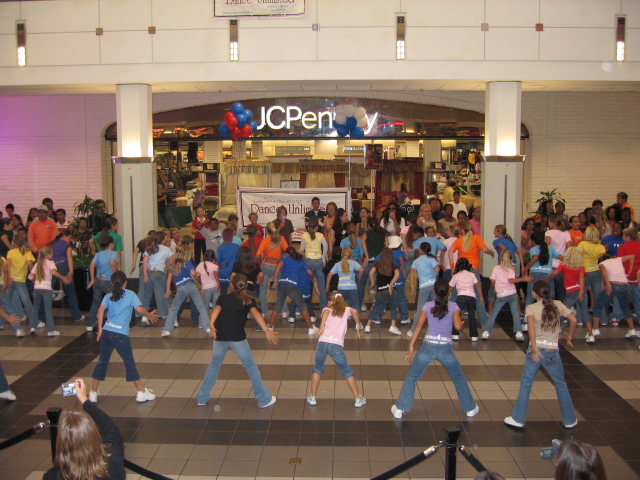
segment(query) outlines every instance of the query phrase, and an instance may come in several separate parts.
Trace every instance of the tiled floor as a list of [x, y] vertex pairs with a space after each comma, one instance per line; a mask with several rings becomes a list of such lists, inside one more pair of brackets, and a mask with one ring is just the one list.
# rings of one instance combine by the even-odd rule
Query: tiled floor
[[[502, 317], [490, 340], [472, 343], [465, 337], [454, 347], [482, 411], [469, 421], [460, 409], [452, 383], [440, 365], [431, 365], [419, 382], [414, 410], [401, 421], [393, 419], [389, 410], [400, 389], [407, 370], [404, 358], [409, 339], [392, 335], [383, 327], [357, 340], [352, 328], [347, 337], [345, 351], [368, 405], [356, 410], [345, 382], [329, 359], [320, 387], [317, 406], [311, 408], [305, 402], [314, 354], [315, 339], [309, 337], [302, 320], [291, 326], [285, 320], [278, 326], [280, 345], [271, 346], [247, 324], [250, 344], [266, 384], [279, 401], [272, 407], [258, 410], [246, 373], [230, 351], [208, 404], [198, 408], [193, 397], [211, 357], [211, 341], [191, 325], [187, 310], [178, 329], [170, 338], [160, 338], [160, 327], [132, 327], [131, 334], [135, 358], [144, 381], [159, 397], [154, 401], [139, 405], [134, 400], [134, 388], [124, 381], [124, 367], [115, 353], [106, 380], [100, 387], [99, 406], [115, 418], [127, 443], [126, 457], [137, 464], [173, 478], [369, 478], [380, 474], [445, 438], [444, 427], [460, 427], [460, 442], [469, 448], [485, 466], [501, 473], [506, 478], [553, 478], [553, 461], [540, 459], [540, 449], [550, 445], [552, 439], [572, 435], [596, 445], [604, 460], [609, 478], [638, 479], [640, 472], [640, 341], [623, 339], [625, 328], [605, 327], [596, 345], [588, 346], [579, 339], [571, 351], [563, 350], [565, 372], [580, 422], [576, 429], [567, 432], [561, 425], [555, 392], [548, 378], [540, 372], [534, 386], [525, 430], [516, 432], [502, 423], [517, 395], [525, 347], [513, 339], [509, 318]], [[49, 338], [42, 334], [17, 340], [7, 329], [0, 333], [0, 359], [19, 401], [11, 403], [0, 401], [0, 439], [6, 439], [43, 420], [48, 407], [74, 405], [74, 399], [61, 397], [59, 385], [79, 376], [89, 380], [99, 350], [94, 336], [71, 322], [68, 310], [54, 310], [61, 336]], [[48, 431], [0, 452], [0, 478], [7, 480], [37, 479], [51, 463]], [[407, 478], [444, 478], [444, 452], [439, 452], [401, 476]], [[458, 478], [472, 478], [476, 472], [458, 455]]]

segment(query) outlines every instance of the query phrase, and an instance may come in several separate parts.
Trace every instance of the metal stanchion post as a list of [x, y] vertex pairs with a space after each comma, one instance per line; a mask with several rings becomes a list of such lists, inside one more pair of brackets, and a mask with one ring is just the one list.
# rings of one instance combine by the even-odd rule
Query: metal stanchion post
[[49, 421], [51, 447], [52, 461], [55, 461], [56, 444], [59, 418], [62, 410], [60, 407], [53, 407], [48, 409], [46, 413]]
[[456, 480], [456, 459], [457, 443], [460, 432], [459, 428], [453, 427], [445, 428], [447, 435], [445, 443], [446, 448], [445, 471], [445, 480]]

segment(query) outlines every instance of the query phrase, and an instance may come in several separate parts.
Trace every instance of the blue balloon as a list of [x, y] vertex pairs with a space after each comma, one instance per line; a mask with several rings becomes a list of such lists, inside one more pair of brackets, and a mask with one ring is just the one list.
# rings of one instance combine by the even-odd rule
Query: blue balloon
[[252, 118], [252, 111], [248, 109], [244, 109], [242, 113], [246, 118], [248, 123]]
[[346, 121], [346, 126], [351, 129], [357, 126], [357, 119], [354, 117], [348, 117]]
[[244, 109], [244, 108], [241, 102], [234, 102], [232, 105], [231, 109], [234, 114], [238, 115], [243, 113]]
[[339, 125], [336, 127], [336, 131], [339, 136], [344, 137], [348, 135], [349, 133], [349, 128], [345, 125]]
[[255, 133], [257, 130], [258, 125], [257, 122], [253, 121], [249, 121], [248, 123], [251, 127], [253, 132]]
[[356, 139], [361, 139], [364, 137], [365, 133], [364, 134], [364, 129], [359, 127], [355, 127], [350, 130], [350, 134], [351, 138]]
[[221, 124], [218, 129], [218, 132], [223, 136], [230, 136], [230, 131], [229, 127], [225, 124]]
[[247, 123], [247, 119], [245, 115], [241, 113], [236, 115], [237, 120], [239, 129], [240, 128], [242, 127]]

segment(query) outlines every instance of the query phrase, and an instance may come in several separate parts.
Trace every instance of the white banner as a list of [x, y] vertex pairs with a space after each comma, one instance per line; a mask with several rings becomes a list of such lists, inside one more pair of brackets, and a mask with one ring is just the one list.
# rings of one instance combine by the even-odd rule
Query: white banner
[[311, 209], [311, 199], [317, 196], [320, 200], [320, 209], [325, 211], [327, 203], [334, 202], [338, 208], [344, 208], [350, 215], [351, 209], [350, 191], [348, 188], [318, 189], [267, 189], [245, 188], [239, 187], [236, 192], [237, 214], [241, 225], [245, 227], [250, 223], [248, 215], [252, 212], [258, 213], [258, 223], [264, 227], [268, 223], [276, 219], [277, 208], [284, 205], [289, 213], [287, 218], [291, 220], [296, 231], [293, 236], [293, 240], [298, 240], [300, 235], [305, 232], [305, 225], [304, 214]]
[[214, 0], [214, 17], [264, 16], [280, 16], [303, 15], [305, 12], [305, 0]]

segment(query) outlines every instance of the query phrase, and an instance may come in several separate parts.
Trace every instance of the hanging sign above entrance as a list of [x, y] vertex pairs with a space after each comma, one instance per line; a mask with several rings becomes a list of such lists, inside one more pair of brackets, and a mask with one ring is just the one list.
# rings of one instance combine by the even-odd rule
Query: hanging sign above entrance
[[229, 17], [252, 16], [286, 16], [303, 15], [305, 12], [305, 0], [214, 0], [214, 17]]

